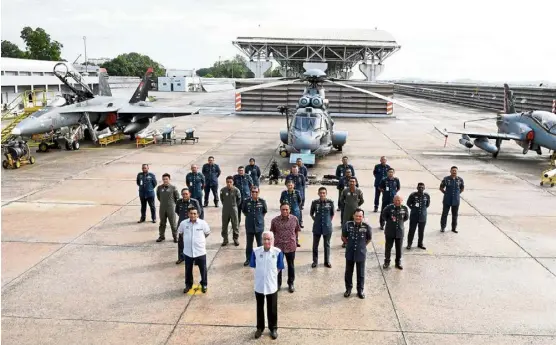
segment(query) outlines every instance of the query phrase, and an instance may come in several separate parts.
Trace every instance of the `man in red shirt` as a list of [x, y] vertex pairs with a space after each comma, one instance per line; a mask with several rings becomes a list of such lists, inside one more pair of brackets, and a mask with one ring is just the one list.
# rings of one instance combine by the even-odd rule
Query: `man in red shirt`
[[[281, 215], [272, 219], [270, 231], [274, 234], [274, 246], [282, 250], [286, 258], [288, 269], [288, 280], [289, 292], [292, 293], [295, 291], [294, 285], [295, 273], [294, 263], [297, 246], [297, 240], [296, 240], [300, 227], [299, 222], [296, 216], [290, 214], [290, 208], [289, 204], [285, 203], [280, 206]], [[278, 289], [280, 289], [282, 281], [282, 270], [278, 274]]]

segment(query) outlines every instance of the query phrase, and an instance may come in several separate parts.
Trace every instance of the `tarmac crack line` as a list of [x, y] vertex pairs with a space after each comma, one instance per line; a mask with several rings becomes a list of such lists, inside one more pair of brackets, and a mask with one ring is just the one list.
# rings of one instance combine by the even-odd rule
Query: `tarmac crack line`
[[[474, 205], [463, 197], [460, 197], [467, 203], [481, 216], [497, 229], [506, 237], [517, 246], [525, 253], [535, 260], [538, 264], [546, 270], [552, 275], [556, 277], [556, 274], [554, 273], [547, 267], [512, 238], [497, 225], [486, 215], [482, 212]], [[438, 180], [440, 180], [433, 172], [426, 167], [418, 160], [388, 135], [380, 130], [374, 123], [368, 120], [368, 121], [374, 128], [380, 132], [401, 150], [404, 152]]]

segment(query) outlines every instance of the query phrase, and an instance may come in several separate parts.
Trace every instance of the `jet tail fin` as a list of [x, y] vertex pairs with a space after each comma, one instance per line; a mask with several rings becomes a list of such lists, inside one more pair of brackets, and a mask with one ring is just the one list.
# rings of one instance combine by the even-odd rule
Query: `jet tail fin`
[[153, 72], [153, 68], [149, 67], [144, 76], [142, 80], [135, 91], [130, 100], [129, 103], [137, 103], [140, 101], [145, 101], [148, 95], [148, 91], [150, 82], [150, 78]]
[[504, 113], [508, 114], [517, 112], [516, 111], [515, 106], [515, 99], [513, 93], [513, 91], [509, 88], [508, 84], [504, 84]]
[[100, 68], [99, 73], [99, 95], [102, 96], [112, 96], [111, 90], [108, 81], [108, 77], [107, 70], [104, 68]]

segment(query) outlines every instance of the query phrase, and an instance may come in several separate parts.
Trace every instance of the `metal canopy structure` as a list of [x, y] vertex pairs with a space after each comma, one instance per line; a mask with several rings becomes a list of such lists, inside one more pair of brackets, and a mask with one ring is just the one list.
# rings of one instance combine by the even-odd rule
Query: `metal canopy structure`
[[233, 44], [247, 56], [250, 61], [268, 61], [272, 59], [279, 63], [284, 70], [290, 70], [296, 74], [304, 72], [303, 63], [327, 63], [327, 75], [341, 75], [349, 71], [359, 62], [370, 65], [382, 65], [385, 59], [389, 57], [401, 48], [392, 35], [382, 30], [349, 30], [331, 29], [265, 30], [257, 29], [247, 35], [238, 36]]

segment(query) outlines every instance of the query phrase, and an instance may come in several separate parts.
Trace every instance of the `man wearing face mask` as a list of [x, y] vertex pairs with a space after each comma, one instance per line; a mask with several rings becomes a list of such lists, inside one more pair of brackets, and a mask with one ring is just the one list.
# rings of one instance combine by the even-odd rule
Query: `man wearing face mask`
[[[178, 220], [177, 225], [179, 226], [183, 220], [189, 219], [189, 208], [194, 207], [197, 211], [197, 215], [201, 213], [201, 207], [199, 203], [196, 199], [192, 199], [188, 188], [184, 188], [181, 190], [182, 198], [176, 202], [175, 212], [178, 216]], [[185, 257], [183, 253], [183, 241], [182, 234], [178, 234], [178, 259], [175, 264], [179, 264], [185, 261]]]
[[384, 232], [385, 236], [385, 259], [383, 267], [385, 269], [389, 268], [391, 254], [391, 250], [395, 242], [396, 252], [395, 267], [401, 270], [403, 269], [401, 264], [402, 250], [402, 246], [404, 234], [404, 224], [409, 218], [409, 212], [406, 206], [402, 204], [402, 196], [396, 195], [393, 200], [393, 204], [388, 205], [381, 214], [381, 221], [386, 223], [386, 227]]
[[406, 249], [410, 250], [412, 245], [416, 228], [418, 227], [418, 248], [425, 250], [426, 248], [423, 244], [424, 232], [427, 219], [427, 209], [430, 204], [430, 195], [424, 191], [425, 187], [424, 183], [420, 182], [417, 187], [417, 192], [413, 192], [408, 198], [407, 205], [411, 210], [410, 221], [407, 245]]

